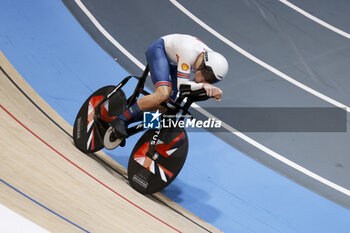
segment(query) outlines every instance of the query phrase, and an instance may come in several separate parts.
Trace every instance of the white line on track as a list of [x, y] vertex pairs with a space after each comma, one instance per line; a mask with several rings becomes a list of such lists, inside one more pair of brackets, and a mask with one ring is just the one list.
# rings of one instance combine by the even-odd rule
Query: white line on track
[[347, 106], [321, 93], [297, 81], [273, 67], [254, 56], [232, 42], [209, 26], [189, 11], [179, 3], [175, 0], [168, 0], [175, 6], [194, 21], [205, 29], [219, 39], [235, 50], [256, 63], [269, 70], [273, 73], [300, 88], [326, 101], [340, 108], [342, 108], [349, 112], [350, 112], [350, 107]]
[[350, 34], [339, 29], [333, 26], [318, 18], [305, 11], [302, 9], [286, 0], [278, 0], [282, 3], [298, 12], [306, 17], [319, 24], [327, 28], [332, 31], [337, 33], [349, 39], [350, 39]]
[[136, 58], [130, 53], [108, 33], [105, 29], [97, 20], [85, 6], [81, 1], [82, 0], [75, 0], [76, 4], [79, 6], [92, 22], [107, 39], [115, 46], [124, 54], [141, 69], [144, 70], [145, 68], [145, 66]]
[[[340, 186], [320, 176], [301, 166], [266, 147], [258, 142], [249, 137], [223, 122], [222, 124], [225, 129], [259, 149], [285, 164], [318, 181], [350, 197], [350, 190]], [[141, 69], [144, 70], [145, 66], [133, 56], [121, 45], [110, 35], [96, 19], [80, 0], [74, 0], [77, 4], [85, 14], [89, 17], [92, 22], [108, 40], [118, 48], [122, 52]], [[202, 108], [195, 103], [191, 105], [197, 110], [209, 118], [217, 118]]]

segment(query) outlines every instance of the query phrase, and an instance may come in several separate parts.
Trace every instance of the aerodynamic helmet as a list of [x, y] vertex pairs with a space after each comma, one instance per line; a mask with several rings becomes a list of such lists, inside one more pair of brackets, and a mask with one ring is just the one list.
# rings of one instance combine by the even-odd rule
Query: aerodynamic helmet
[[224, 56], [223, 56], [219, 53], [212, 51], [205, 51], [204, 54], [204, 67], [203, 67], [207, 72], [211, 72], [213, 74], [209, 76], [205, 76], [207, 81], [210, 83], [215, 83], [213, 82], [221, 81], [226, 75], [228, 71], [228, 63]]

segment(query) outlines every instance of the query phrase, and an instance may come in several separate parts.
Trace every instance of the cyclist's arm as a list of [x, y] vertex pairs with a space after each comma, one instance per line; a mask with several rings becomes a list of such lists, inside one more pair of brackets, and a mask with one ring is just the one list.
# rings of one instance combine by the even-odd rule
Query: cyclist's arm
[[180, 92], [185, 91], [193, 91], [198, 90], [203, 88], [203, 84], [197, 83], [193, 81], [190, 80], [190, 75], [191, 69], [189, 59], [186, 59], [187, 56], [178, 57], [177, 77], [177, 85], [178, 89]]
[[221, 101], [222, 95], [222, 91], [218, 88], [210, 84], [206, 83], [207, 84], [200, 83], [196, 83], [196, 82], [184, 79], [179, 79], [178, 77], [178, 90], [181, 92], [196, 91], [202, 89], [204, 89], [209, 97], [213, 97], [215, 101]]
[[195, 91], [203, 88], [203, 83], [197, 83], [188, 79], [178, 77], [177, 84], [178, 89], [180, 92], [189, 91]]

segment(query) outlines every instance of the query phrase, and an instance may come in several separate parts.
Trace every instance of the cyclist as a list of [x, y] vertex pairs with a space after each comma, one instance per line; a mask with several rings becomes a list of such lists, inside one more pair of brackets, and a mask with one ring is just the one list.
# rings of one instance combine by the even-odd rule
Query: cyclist
[[[123, 137], [127, 137], [127, 126], [131, 123], [142, 120], [143, 112], [153, 110], [164, 101], [174, 101], [176, 97], [178, 90], [183, 91], [194, 91], [204, 88], [209, 97], [213, 97], [215, 101], [220, 101], [222, 96], [222, 91], [211, 84], [223, 79], [228, 71], [228, 64], [225, 58], [220, 54], [211, 49], [201, 41], [193, 36], [181, 34], [172, 34], [160, 38], [151, 44], [146, 53], [146, 56], [151, 76], [155, 89], [154, 93], [141, 98], [121, 115], [111, 122], [112, 127]], [[191, 73], [194, 73], [194, 78], [191, 80]]]

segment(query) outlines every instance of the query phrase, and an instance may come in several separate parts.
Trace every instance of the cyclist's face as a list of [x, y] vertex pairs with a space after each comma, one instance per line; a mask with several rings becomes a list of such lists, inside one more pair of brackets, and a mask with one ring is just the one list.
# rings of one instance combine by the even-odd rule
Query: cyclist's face
[[200, 71], [202, 70], [197, 70], [195, 74], [194, 81], [198, 83], [207, 83], [204, 77], [202, 72]]
[[[202, 52], [197, 59], [195, 63], [195, 71], [196, 69], [194, 81], [198, 83], [210, 83], [206, 80], [213, 80], [213, 75], [214, 75], [211, 69], [205, 66], [204, 61], [204, 56]], [[214, 79], [215, 81], [215, 78]]]

